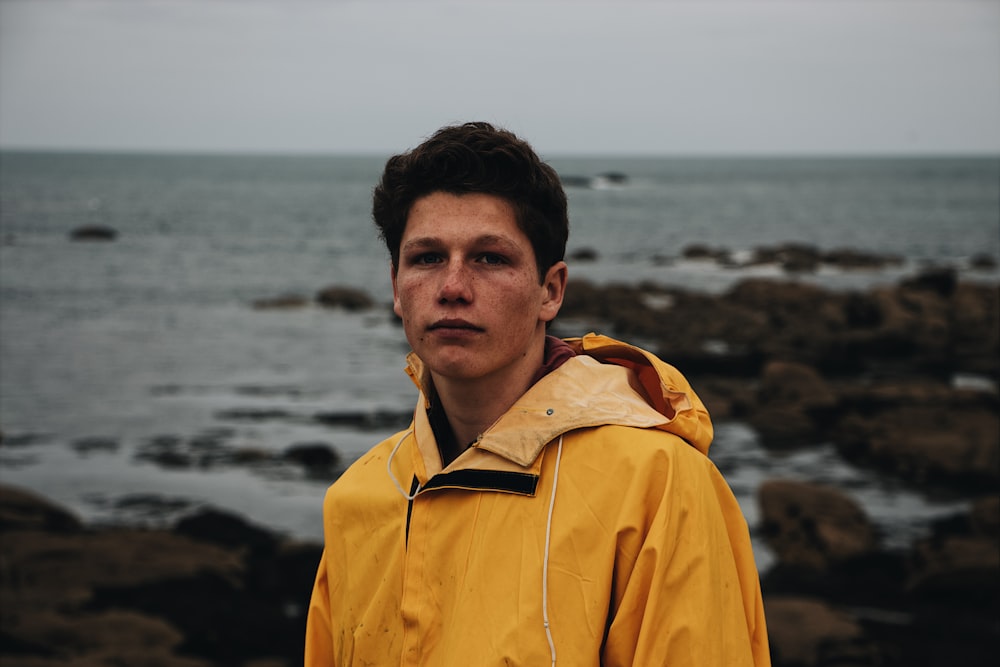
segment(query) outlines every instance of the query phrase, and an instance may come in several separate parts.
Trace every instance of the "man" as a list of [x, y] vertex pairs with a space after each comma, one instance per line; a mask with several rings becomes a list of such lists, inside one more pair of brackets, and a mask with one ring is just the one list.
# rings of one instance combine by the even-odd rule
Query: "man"
[[545, 334], [562, 303], [568, 277], [564, 254], [568, 229], [566, 199], [557, 175], [519, 138], [482, 122], [444, 128], [413, 151], [390, 158], [374, 194], [373, 215], [390, 252], [394, 306], [412, 348], [407, 372], [421, 391], [412, 424], [363, 455], [328, 491], [324, 507], [325, 546], [309, 611], [305, 665], [424, 665], [707, 666], [769, 665], [763, 609], [746, 523], [728, 486], [706, 455], [713, 430], [704, 406], [677, 370], [640, 349], [595, 334], [563, 342]]

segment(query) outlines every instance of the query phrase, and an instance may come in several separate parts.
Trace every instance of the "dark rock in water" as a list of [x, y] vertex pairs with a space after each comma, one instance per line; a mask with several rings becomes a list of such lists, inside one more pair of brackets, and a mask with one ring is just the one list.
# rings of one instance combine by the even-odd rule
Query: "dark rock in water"
[[614, 184], [625, 184], [628, 180], [628, 176], [622, 172], [612, 171], [604, 172], [598, 175], [598, 177]]
[[917, 665], [929, 667], [944, 664], [993, 665], [1000, 629], [995, 620], [1000, 598], [1000, 545], [996, 539], [1000, 525], [1000, 498], [991, 494], [974, 502], [972, 511], [935, 522], [931, 536], [919, 541], [906, 553], [870, 552], [839, 561], [831, 560], [827, 569], [821, 571], [804, 562], [796, 565], [784, 560], [761, 577], [774, 667], [805, 665]]
[[873, 524], [858, 504], [841, 491], [825, 485], [788, 480], [769, 480], [760, 487], [758, 495], [763, 517], [762, 532], [781, 562], [800, 566], [821, 572], [846, 561], [872, 553], [876, 546], [876, 532]]
[[991, 255], [984, 253], [974, 255], [969, 262], [971, 268], [975, 270], [987, 271], [991, 271], [996, 269], [998, 265], [997, 259]]
[[216, 419], [228, 420], [251, 421], [266, 421], [291, 419], [295, 416], [284, 409], [268, 408], [235, 408], [219, 411], [215, 415]]
[[289, 294], [270, 298], [264, 298], [256, 300], [252, 302], [252, 307], [257, 310], [288, 310], [304, 308], [309, 305], [309, 299], [301, 295]]
[[15, 530], [37, 530], [64, 533], [76, 533], [83, 527], [78, 518], [69, 512], [30, 491], [6, 485], [0, 485], [0, 533]]
[[716, 249], [704, 244], [693, 244], [685, 247], [682, 251], [682, 255], [685, 259], [698, 260], [713, 260], [722, 263], [730, 263], [731, 257], [729, 251], [722, 249]]
[[325, 412], [317, 413], [312, 417], [315, 421], [329, 426], [342, 427], [352, 427], [364, 430], [372, 430], [395, 427], [404, 427], [409, 423], [412, 417], [412, 412], [393, 412], [380, 410], [372, 412]]
[[346, 287], [330, 286], [319, 291], [316, 295], [315, 300], [321, 306], [327, 308], [341, 308], [350, 311], [361, 311], [370, 309], [374, 306], [374, 302], [368, 294], [360, 290]]
[[207, 508], [178, 521], [175, 527], [175, 532], [200, 541], [214, 544], [233, 549], [245, 548], [256, 554], [273, 552], [278, 543], [278, 538], [268, 531], [253, 525], [244, 519], [228, 512]]
[[110, 227], [99, 225], [86, 225], [77, 228], [71, 231], [70, 236], [71, 240], [78, 241], [112, 241], [116, 239], [118, 235], [118, 231]]
[[900, 287], [932, 292], [944, 297], [951, 296], [955, 291], [958, 281], [957, 273], [953, 267], [939, 267], [926, 269], [917, 275], [902, 282]]
[[881, 469], [897, 477], [922, 486], [932, 485], [951, 486], [972, 492], [995, 489], [1000, 482], [1000, 399], [994, 394], [958, 389], [927, 382], [904, 381], [897, 384], [887, 384], [844, 390], [841, 394], [842, 413], [832, 434], [838, 450], [847, 460]]
[[818, 248], [809, 245], [793, 243], [788, 243], [779, 246], [754, 248], [753, 257], [748, 264], [779, 264], [786, 272], [812, 272], [816, 270], [821, 262], [822, 257]]
[[569, 254], [569, 259], [576, 261], [596, 261], [598, 257], [598, 254], [596, 250], [588, 247], [589, 248], [580, 248], [575, 250]]
[[71, 444], [73, 449], [79, 453], [84, 455], [96, 452], [116, 452], [119, 448], [119, 443], [116, 439], [101, 437], [89, 437], [76, 440]]
[[283, 455], [285, 459], [299, 464], [308, 469], [319, 469], [330, 470], [340, 465], [341, 461], [339, 454], [328, 443], [318, 442], [295, 443], [286, 449]]
[[750, 423], [760, 434], [765, 445], [770, 446], [800, 445], [804, 442], [823, 436], [833, 420], [838, 404], [838, 397], [823, 377], [812, 367], [795, 362], [773, 361], [764, 366], [756, 396], [757, 405], [748, 416]]
[[30, 433], [23, 433], [8, 435], [0, 432], [0, 445], [12, 448], [29, 447], [46, 441], [50, 438], [44, 434]]
[[820, 259], [823, 263], [835, 266], [841, 269], [880, 269], [889, 266], [897, 266], [903, 264], [903, 258], [897, 255], [872, 253], [846, 248], [842, 248], [823, 252]]
[[770, 596], [765, 599], [765, 612], [767, 617], [769, 641], [774, 667], [834, 665], [842, 667], [869, 665], [873, 667], [884, 664], [874, 643], [866, 639], [862, 625], [848, 613], [837, 609], [819, 599], [795, 596]]
[[[68, 515], [49, 502], [16, 489], [0, 486], [0, 509], [4, 530], [0, 545], [0, 597], [1, 601], [0, 664], [157, 665], [164, 667], [207, 667], [211, 665], [301, 665], [306, 609], [323, 545], [289, 543], [230, 514], [206, 512], [190, 518], [174, 532], [124, 529], [77, 529], [69, 533], [48, 531], [36, 518], [47, 514]], [[5, 519], [19, 517], [13, 524]]]

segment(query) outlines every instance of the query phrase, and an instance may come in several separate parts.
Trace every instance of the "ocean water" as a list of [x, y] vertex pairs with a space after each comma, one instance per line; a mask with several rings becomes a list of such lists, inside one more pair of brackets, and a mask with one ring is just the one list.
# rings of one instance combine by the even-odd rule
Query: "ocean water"
[[[312, 157], [4, 153], [0, 155], [0, 470], [0, 481], [29, 487], [69, 506], [89, 521], [163, 525], [202, 504], [221, 507], [294, 537], [321, 539], [321, 499], [331, 478], [313, 477], [277, 456], [298, 443], [323, 443], [335, 448], [345, 465], [397, 427], [390, 423], [332, 423], [315, 418], [322, 414], [404, 414], [411, 411], [416, 392], [401, 371], [407, 343], [391, 315], [387, 257], [370, 222], [370, 192], [385, 160], [381, 157]], [[966, 279], [1000, 282], [997, 270], [973, 270], [969, 260], [983, 254], [1000, 262], [1000, 159], [702, 159], [552, 158], [561, 175], [587, 179], [613, 171], [627, 175], [625, 183], [568, 188], [571, 219], [570, 251], [594, 249], [596, 261], [571, 262], [570, 275], [603, 283], [649, 281], [717, 292], [750, 275], [784, 277], [776, 266], [734, 269], [681, 258], [685, 247], [698, 243], [742, 253], [759, 246], [793, 242], [900, 255], [905, 263], [884, 270], [843, 272], [827, 269], [797, 278], [844, 289], [897, 280], [930, 264], [955, 266]], [[722, 423], [712, 453], [728, 477], [753, 528], [757, 523], [756, 487], [768, 477], [790, 476], [834, 483], [856, 495], [883, 528], [888, 544], [903, 545], [953, 504], [928, 499], [839, 461], [831, 446], [782, 455], [761, 449], [752, 430], [740, 423]], [[378, 306], [360, 314], [308, 306], [290, 310], [255, 310], [254, 300], [290, 295], [307, 297], [329, 284], [367, 290]], [[115, 242], [73, 242], [69, 231], [86, 224], [110, 225], [120, 233]], [[762, 545], [758, 557], [766, 565], [769, 557]]]

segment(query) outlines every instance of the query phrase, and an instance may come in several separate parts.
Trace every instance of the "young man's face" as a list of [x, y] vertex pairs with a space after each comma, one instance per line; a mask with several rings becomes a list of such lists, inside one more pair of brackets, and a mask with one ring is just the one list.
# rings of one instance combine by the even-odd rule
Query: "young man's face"
[[412, 206], [400, 244], [399, 263], [392, 276], [395, 313], [401, 317], [408, 342], [435, 377], [462, 380], [494, 379], [500, 382], [521, 376], [517, 372], [534, 373], [545, 332], [545, 323], [553, 319], [561, 306], [566, 280], [566, 265], [561, 261], [549, 269], [540, 284], [533, 246], [518, 226], [512, 207], [502, 198], [485, 194], [455, 195], [438, 191], [417, 200]]

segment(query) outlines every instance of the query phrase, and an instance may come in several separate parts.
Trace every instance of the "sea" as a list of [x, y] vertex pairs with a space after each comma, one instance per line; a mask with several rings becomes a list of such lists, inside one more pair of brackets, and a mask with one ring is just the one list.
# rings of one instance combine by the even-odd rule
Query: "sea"
[[[322, 500], [338, 471], [399, 427], [389, 416], [410, 413], [417, 393], [403, 372], [407, 343], [392, 314], [388, 257], [370, 221], [370, 197], [386, 156], [313, 156], [1, 152], [0, 174], [0, 482], [31, 489], [69, 508], [90, 524], [163, 527], [203, 507], [222, 509], [295, 539], [322, 540]], [[600, 284], [649, 282], [718, 294], [748, 276], [810, 281], [835, 289], [860, 289], [894, 282], [929, 267], [953, 266], [962, 279], [998, 283], [1000, 256], [1000, 158], [652, 158], [552, 156], [548, 159], [568, 184], [571, 226], [568, 254], [591, 259], [570, 262], [570, 276]], [[834, 484], [859, 501], [880, 528], [887, 548], [903, 548], [926, 532], [929, 522], [964, 507], [959, 501], [931, 497], [841, 460], [829, 442], [791, 453], [767, 451], [749, 426], [738, 421], [720, 421], [711, 455], [727, 476], [751, 527], [760, 568], [774, 561], [760, 537], [756, 489], [766, 479], [782, 477]], [[746, 257], [756, 248], [787, 243], [896, 255], [903, 261], [881, 269], [842, 271], [831, 268], [790, 276], [774, 265], [736, 266], [685, 258], [684, 249], [697, 244]], [[328, 285], [362, 289], [376, 302], [373, 308], [359, 312], [318, 307], [312, 297]], [[291, 462], [284, 454], [302, 446], [333, 449], [340, 461], [326, 474]], [[77, 241], [70, 234], [86, 224], [110, 227], [118, 233], [113, 241]], [[258, 308], [259, 300], [298, 299], [299, 307]]]

